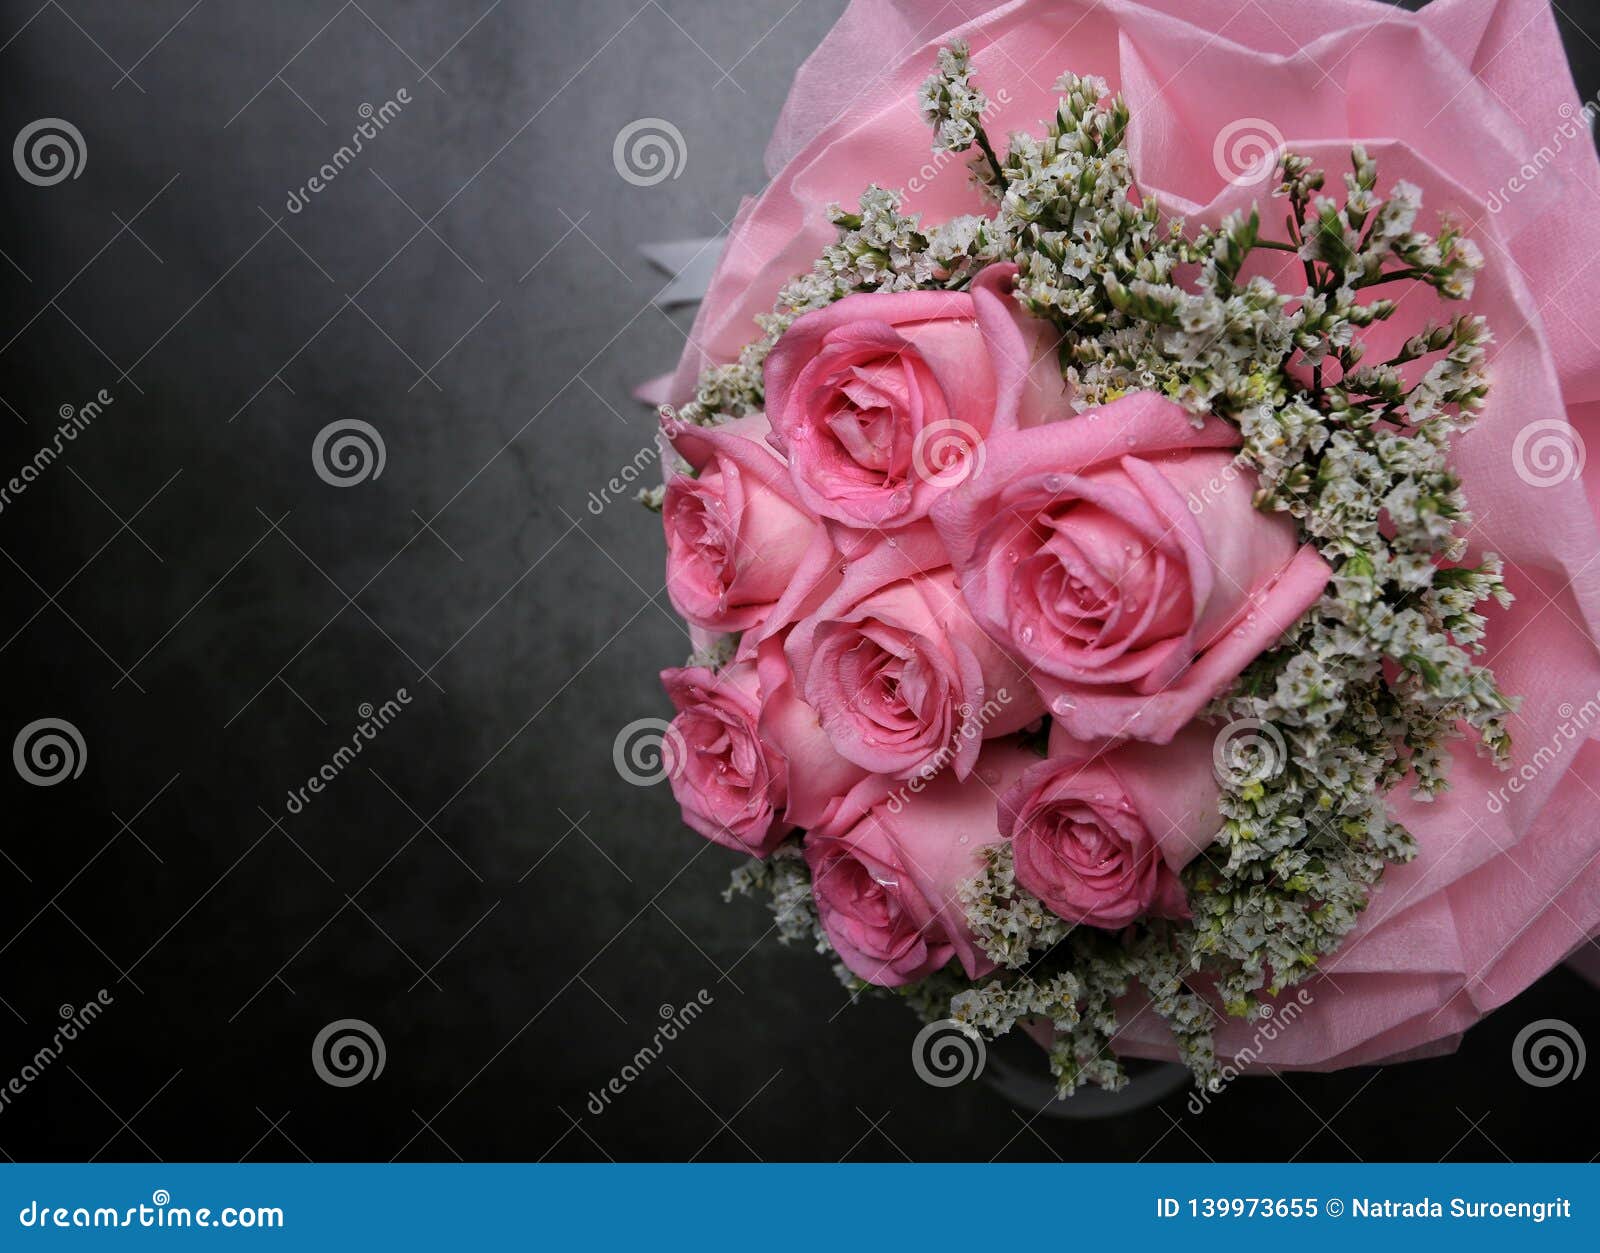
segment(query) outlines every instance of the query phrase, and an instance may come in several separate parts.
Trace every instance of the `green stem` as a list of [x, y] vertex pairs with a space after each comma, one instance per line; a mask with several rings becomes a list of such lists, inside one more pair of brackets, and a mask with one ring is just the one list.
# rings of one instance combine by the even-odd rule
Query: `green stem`
[[1380, 274], [1369, 279], [1365, 278], [1359, 280], [1354, 284], [1355, 288], [1360, 289], [1399, 280], [1419, 279], [1428, 277], [1428, 271], [1412, 267], [1404, 269]]

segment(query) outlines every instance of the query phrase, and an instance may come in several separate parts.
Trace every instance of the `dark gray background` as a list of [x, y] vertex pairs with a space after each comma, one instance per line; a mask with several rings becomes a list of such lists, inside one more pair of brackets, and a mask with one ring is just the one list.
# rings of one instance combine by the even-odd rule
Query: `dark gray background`
[[[54, 429], [58, 408], [110, 392], [107, 413], [0, 518], [0, 670], [5, 742], [36, 717], [69, 719], [89, 746], [82, 777], [44, 790], [0, 770], [0, 1086], [51, 1038], [59, 1010], [108, 989], [114, 1005], [0, 1114], [0, 1155], [19, 1159], [640, 1158], [1589, 1158], [1595, 1130], [1562, 1116], [1594, 1098], [1595, 1077], [1539, 1092], [1513, 1077], [1507, 1045], [1523, 1023], [1553, 1014], [1600, 1040], [1594, 991], [1559, 971], [1474, 1032], [1459, 1057], [1405, 1068], [1242, 1082], [1197, 1119], [1176, 1099], [1113, 1124], [1069, 1125], [1019, 1115], [982, 1084], [935, 1092], [908, 1065], [914, 1020], [890, 1003], [849, 1005], [821, 959], [765, 941], [764, 909], [717, 899], [733, 859], [680, 827], [668, 790], [627, 787], [612, 768], [612, 739], [625, 723], [667, 710], [653, 677], [688, 647], [662, 592], [659, 523], [627, 501], [592, 515], [586, 501], [647, 443], [653, 422], [627, 390], [676, 360], [688, 322], [650, 304], [661, 280], [634, 251], [638, 242], [714, 234], [762, 180], [760, 154], [794, 69], [842, 8], [841, 0], [440, 1], [28, 0], [0, 5], [0, 137], [48, 115], [73, 121], [88, 145], [82, 177], [49, 188], [0, 176], [0, 429], [17, 468]], [[654, 188], [630, 187], [612, 168], [612, 138], [641, 115], [671, 119], [688, 144], [684, 175]], [[319, 429], [348, 417], [379, 427], [388, 453], [382, 477], [338, 490], [315, 475], [309, 450]], [[310, 1045], [325, 1023], [366, 1019], [387, 1045], [382, 1076], [344, 1090], [316, 1077]], [[285, 815], [285, 797], [352, 735], [362, 705], [407, 688], [414, 701], [303, 814]], [[584, 1104], [654, 1032], [659, 1005], [681, 1005], [706, 988], [713, 1007], [601, 1117]], [[350, 169], [295, 216], [284, 201], [398, 88], [413, 99]], [[1567, 21], [1586, 93], [1600, 64], [1594, 41]]]

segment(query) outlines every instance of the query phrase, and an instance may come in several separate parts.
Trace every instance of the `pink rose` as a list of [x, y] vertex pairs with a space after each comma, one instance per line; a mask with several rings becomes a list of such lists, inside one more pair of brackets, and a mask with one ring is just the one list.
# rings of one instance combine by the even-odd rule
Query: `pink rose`
[[783, 637], [775, 636], [762, 641], [753, 653], [762, 695], [758, 731], [761, 742], [780, 755], [784, 763], [786, 790], [785, 820], [788, 825], [808, 829], [862, 814], [868, 805], [886, 793], [890, 785], [839, 755], [814, 709], [798, 696], [783, 648]]
[[962, 592], [979, 625], [1024, 660], [1057, 721], [1079, 740], [1135, 738], [1166, 742], [1316, 602], [1332, 571], [1312, 547], [1300, 545], [1291, 517], [1258, 513], [1251, 504], [1255, 476], [1232, 462], [1237, 430], [1217, 419], [1196, 430], [1181, 407], [1155, 394], [1139, 393], [1080, 416], [990, 439], [982, 470], [937, 504], [932, 517], [962, 580]]
[[755, 856], [767, 856], [789, 830], [779, 811], [786, 794], [786, 764], [781, 754], [762, 742], [758, 729], [760, 706], [756, 666], [742, 662], [715, 672], [702, 666], [663, 670], [661, 678], [677, 712], [664, 743], [671, 787], [687, 825], [717, 844]]
[[921, 519], [941, 492], [962, 478], [990, 431], [1014, 428], [1020, 420], [1036, 420], [1042, 392], [1033, 369], [1061, 378], [1054, 354], [1040, 343], [1049, 330], [1040, 320], [1026, 319], [1008, 295], [1015, 266], [991, 266], [965, 292], [863, 293], [798, 318], [769, 354], [765, 373], [766, 404], [775, 446], [788, 457], [795, 485], [809, 511], [852, 528], [896, 528]]
[[747, 649], [720, 671], [695, 666], [662, 671], [663, 685], [678, 712], [664, 744], [671, 786], [688, 825], [718, 844], [759, 857], [767, 857], [793, 828], [852, 821], [888, 792], [891, 785], [838, 755], [813, 710], [797, 697], [779, 636]]
[[999, 801], [1000, 832], [1013, 841], [1016, 881], [1066, 920], [1114, 930], [1146, 916], [1188, 918], [1189, 908], [1177, 872], [1212, 841], [1222, 822], [1217, 806], [1220, 791], [1213, 772], [1213, 731], [1194, 722], [1163, 748], [1135, 742], [1091, 758], [1054, 756], [1031, 767]]
[[881, 986], [900, 986], [927, 977], [956, 957], [969, 977], [976, 978], [996, 968], [975, 944], [958, 895], [961, 883], [982, 871], [981, 849], [998, 841], [994, 797], [1038, 758], [1013, 742], [998, 741], [985, 748], [979, 773], [964, 783], [945, 772], [921, 787], [904, 786], [849, 827], [813, 830], [805, 839], [805, 852], [813, 877], [813, 895], [824, 930], [844, 964], [864, 981]]
[[990, 641], [968, 613], [949, 568], [921, 574], [907, 551], [885, 542], [850, 565], [844, 580], [814, 614], [795, 626], [785, 646], [800, 691], [815, 710], [839, 754], [872, 772], [902, 779], [930, 776], [949, 765], [961, 779], [971, 771], [983, 740], [1015, 732], [1042, 715], [1044, 709], [1015, 661]]
[[713, 632], [740, 632], [757, 625], [795, 581], [814, 545], [827, 550], [826, 535], [800, 504], [782, 462], [763, 441], [769, 427], [764, 416], [756, 415], [709, 429], [669, 422], [662, 428], [677, 452], [699, 471], [698, 477], [680, 473], [667, 478], [662, 514], [667, 544], [667, 590], [674, 606], [690, 623]]

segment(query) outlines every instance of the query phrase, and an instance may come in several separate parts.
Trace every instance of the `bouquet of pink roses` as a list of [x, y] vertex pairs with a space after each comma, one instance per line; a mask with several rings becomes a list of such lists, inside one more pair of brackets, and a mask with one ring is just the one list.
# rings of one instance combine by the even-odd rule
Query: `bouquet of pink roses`
[[[768, 155], [773, 184], [740, 212], [662, 416], [668, 479], [645, 498], [664, 516], [668, 588], [700, 651], [662, 676], [676, 712], [661, 748], [687, 824], [747, 858], [734, 887], [771, 892], [779, 934], [832, 954], [847, 985], [899, 994], [923, 1017], [991, 1037], [1020, 1025], [1045, 1044], [1060, 1091], [1122, 1082], [1119, 1056], [1179, 1057], [1213, 1087], [1243, 1045], [1273, 1068], [1326, 1068], [1436, 1052], [1600, 930], [1600, 749], [1600, 537], [1584, 487], [1581, 431], [1600, 400], [1600, 348], [1586, 331], [1600, 172], [1586, 132], [1528, 166], [1577, 110], [1544, 0], [1439, 0], [1416, 15], [1357, 0], [1275, 8], [1278, 20], [1238, 23], [1227, 0], [1036, 0], [968, 4], [970, 21], [942, 34], [932, 0], [858, 0], [801, 72]], [[1260, 1024], [1288, 996], [1297, 1012], [1264, 1040]], [[1047, 91], [1042, 58], [1073, 63]]]

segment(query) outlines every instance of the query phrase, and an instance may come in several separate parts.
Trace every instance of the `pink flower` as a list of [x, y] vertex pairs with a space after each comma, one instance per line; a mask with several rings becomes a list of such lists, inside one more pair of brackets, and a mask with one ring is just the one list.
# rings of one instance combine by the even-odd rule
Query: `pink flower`
[[773, 636], [763, 641], [755, 651], [755, 663], [762, 693], [758, 730], [760, 741], [783, 758], [786, 784], [785, 821], [789, 825], [808, 829], [843, 820], [842, 815], [857, 816], [889, 789], [888, 781], [871, 777], [866, 770], [841, 756], [824, 730], [817, 712], [796, 693], [793, 677], [783, 651], [783, 636]]
[[852, 821], [889, 792], [891, 784], [838, 755], [814, 711], [796, 696], [779, 635], [747, 650], [719, 672], [696, 666], [662, 671], [663, 684], [678, 713], [663, 741], [671, 787], [687, 824], [717, 844], [754, 856], [767, 857], [793, 828]]
[[663, 670], [661, 678], [677, 712], [663, 743], [670, 785], [687, 824], [713, 842], [757, 857], [771, 853], [789, 828], [778, 813], [786, 793], [786, 765], [783, 756], [762, 742], [758, 729], [760, 707], [756, 667], [744, 662], [714, 672], [704, 666]]
[[983, 470], [936, 505], [933, 522], [962, 580], [962, 592], [978, 624], [1029, 664], [1032, 679], [1058, 722], [1083, 741], [1129, 737], [1166, 742], [1316, 602], [1332, 572], [1312, 547], [1300, 545], [1290, 516], [1260, 514], [1251, 505], [1254, 475], [1237, 467], [1227, 450], [1239, 443], [1236, 429], [1216, 419], [1197, 430], [1181, 407], [1154, 394], [1137, 393], [1088, 414], [990, 439]]
[[1042, 715], [1043, 708], [1016, 662], [989, 640], [967, 612], [949, 568], [922, 574], [909, 551], [885, 542], [853, 563], [836, 591], [789, 635], [786, 650], [800, 691], [815, 710], [839, 754], [867, 770], [896, 778], [928, 777], [948, 766], [962, 779], [972, 770], [983, 740], [1015, 732]]
[[896, 528], [923, 518], [936, 496], [965, 474], [988, 433], [1017, 426], [1020, 408], [1035, 421], [1038, 390], [1029, 377], [1036, 361], [1060, 379], [1053, 353], [1040, 348], [1046, 324], [1025, 318], [1008, 294], [1015, 266], [996, 266], [984, 271], [969, 292], [920, 292], [856, 294], [798, 319], [773, 349], [766, 363], [765, 386], [773, 443], [788, 456], [794, 483], [809, 510], [851, 528]]
[[1054, 756], [1031, 767], [999, 801], [999, 831], [1013, 842], [1016, 880], [1063, 919], [1115, 930], [1144, 917], [1188, 918], [1189, 910], [1177, 872], [1212, 841], [1221, 824], [1217, 808], [1219, 789], [1213, 773], [1213, 734], [1206, 726], [1194, 722], [1169, 745], [1160, 748], [1135, 742], [1090, 759]]
[[816, 829], [805, 838], [805, 854], [813, 876], [813, 894], [824, 930], [844, 964], [867, 983], [901, 987], [942, 969], [954, 956], [974, 979], [995, 967], [974, 943], [959, 897], [960, 884], [982, 871], [981, 849], [998, 841], [994, 797], [1038, 758], [1011, 742], [999, 740], [985, 748], [979, 773], [963, 783], [948, 772], [919, 787], [904, 786], [849, 827]]
[[782, 462], [763, 442], [769, 426], [763, 416], [756, 415], [710, 429], [670, 423], [663, 429], [677, 451], [699, 471], [698, 477], [679, 473], [667, 479], [662, 515], [667, 544], [667, 590], [674, 605], [689, 622], [710, 632], [746, 631], [760, 622], [798, 576], [813, 545], [827, 546], [826, 536], [800, 505]]

